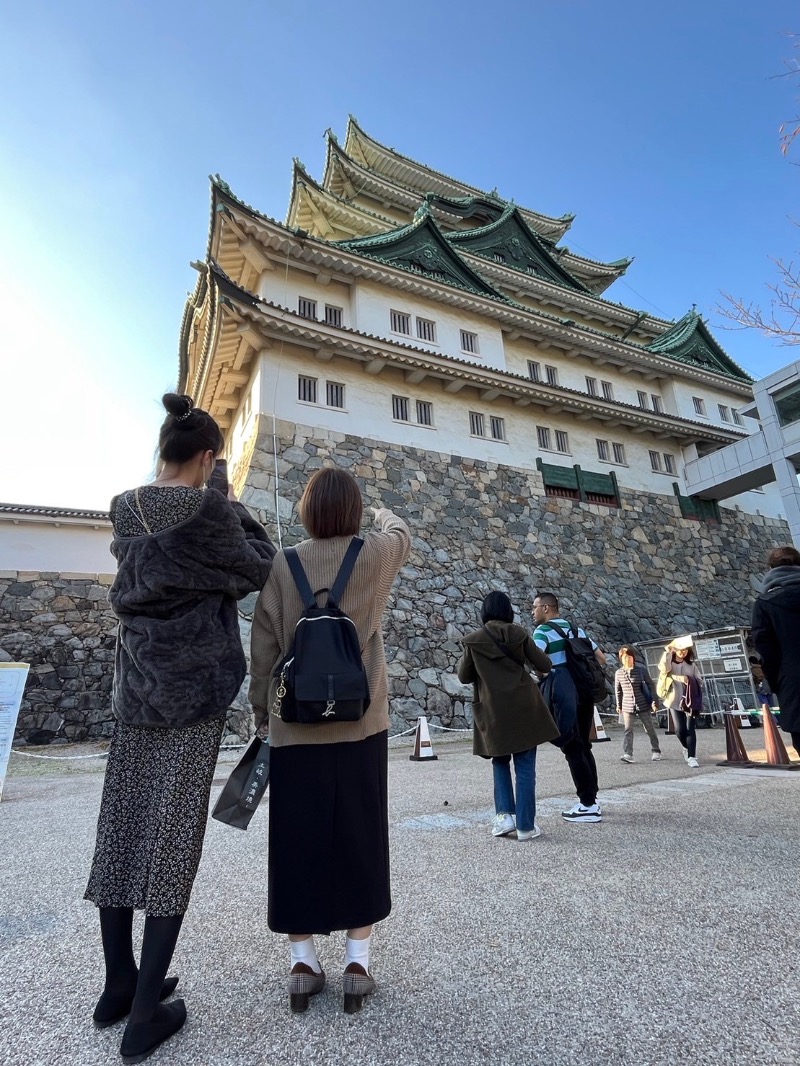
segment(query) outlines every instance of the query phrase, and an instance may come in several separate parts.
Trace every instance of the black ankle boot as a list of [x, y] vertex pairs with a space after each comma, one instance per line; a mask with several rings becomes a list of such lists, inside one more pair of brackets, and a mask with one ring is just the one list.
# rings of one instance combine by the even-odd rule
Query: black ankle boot
[[[135, 984], [128, 990], [117, 990], [105, 989], [97, 1003], [93, 1015], [94, 1026], [101, 1029], [109, 1027], [123, 1020], [130, 1013], [136, 988]], [[164, 981], [159, 998], [162, 1001], [167, 999], [174, 991], [179, 981], [179, 977], [170, 977]]]
[[123, 1062], [127, 1064], [140, 1063], [146, 1059], [164, 1042], [180, 1030], [186, 1021], [186, 1010], [184, 1001], [179, 999], [167, 1004], [158, 1004], [151, 1020], [144, 1022], [129, 1022], [123, 1036], [120, 1049]]

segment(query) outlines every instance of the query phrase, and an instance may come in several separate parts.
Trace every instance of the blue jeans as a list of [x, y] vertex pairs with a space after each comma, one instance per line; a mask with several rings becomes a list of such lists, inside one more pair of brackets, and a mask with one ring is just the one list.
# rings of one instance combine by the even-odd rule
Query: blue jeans
[[511, 777], [511, 755], [492, 757], [495, 809], [496, 813], [516, 813], [516, 824], [519, 831], [528, 832], [534, 828], [535, 815], [536, 748], [513, 754], [516, 783], [516, 802]]

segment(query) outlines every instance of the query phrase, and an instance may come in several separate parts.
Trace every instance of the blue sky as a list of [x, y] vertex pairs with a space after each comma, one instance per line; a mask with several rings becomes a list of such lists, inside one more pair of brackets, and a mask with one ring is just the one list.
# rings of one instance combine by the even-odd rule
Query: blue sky
[[757, 377], [789, 361], [794, 352], [749, 332], [722, 332], [716, 309], [722, 289], [761, 302], [774, 275], [769, 256], [792, 258], [798, 233], [791, 223], [800, 171], [780, 155], [778, 126], [796, 112], [796, 86], [778, 76], [793, 51], [787, 32], [800, 29], [796, 3], [732, 4], [727, 0], [676, 0], [655, 6], [627, 0], [548, 0], [374, 3], [329, 4], [317, 0], [168, 3], [31, 0], [4, 11], [0, 50], [1, 199], [0, 342], [5, 453], [0, 500], [79, 507], [104, 507], [113, 493], [149, 476], [161, 416], [160, 393], [176, 386], [178, 334], [185, 296], [196, 280], [188, 262], [204, 254], [208, 223], [208, 173], [219, 172], [242, 198], [281, 220], [287, 209], [293, 155], [321, 178], [327, 127], [343, 136], [350, 112], [372, 136], [429, 165], [548, 214], [576, 213], [566, 244], [596, 259], [636, 258], [625, 279], [611, 288], [609, 297], [673, 319], [696, 303], [731, 356]]

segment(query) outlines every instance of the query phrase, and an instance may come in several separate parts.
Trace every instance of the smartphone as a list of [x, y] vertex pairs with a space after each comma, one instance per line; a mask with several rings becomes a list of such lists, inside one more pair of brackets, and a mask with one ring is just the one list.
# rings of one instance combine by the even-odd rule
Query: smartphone
[[227, 462], [223, 459], [217, 459], [213, 470], [208, 482], [208, 486], [216, 489], [227, 497], [229, 489], [227, 471]]

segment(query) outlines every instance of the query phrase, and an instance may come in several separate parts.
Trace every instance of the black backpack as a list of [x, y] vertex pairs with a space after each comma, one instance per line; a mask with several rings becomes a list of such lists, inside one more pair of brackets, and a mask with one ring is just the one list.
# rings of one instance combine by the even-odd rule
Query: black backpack
[[338, 605], [364, 541], [354, 537], [347, 550], [324, 607], [319, 607], [295, 548], [287, 548], [284, 553], [305, 608], [297, 623], [291, 648], [276, 670], [278, 681], [271, 713], [287, 722], [309, 724], [361, 720], [370, 704], [370, 692], [356, 628], [352, 620]]
[[607, 693], [604, 673], [595, 656], [591, 641], [586, 637], [580, 637], [576, 627], [571, 624], [568, 634], [552, 621], [548, 621], [548, 625], [557, 632], [565, 642], [566, 658], [566, 665], [575, 685], [580, 700], [588, 701], [591, 697], [593, 703], [600, 702], [606, 699]]

